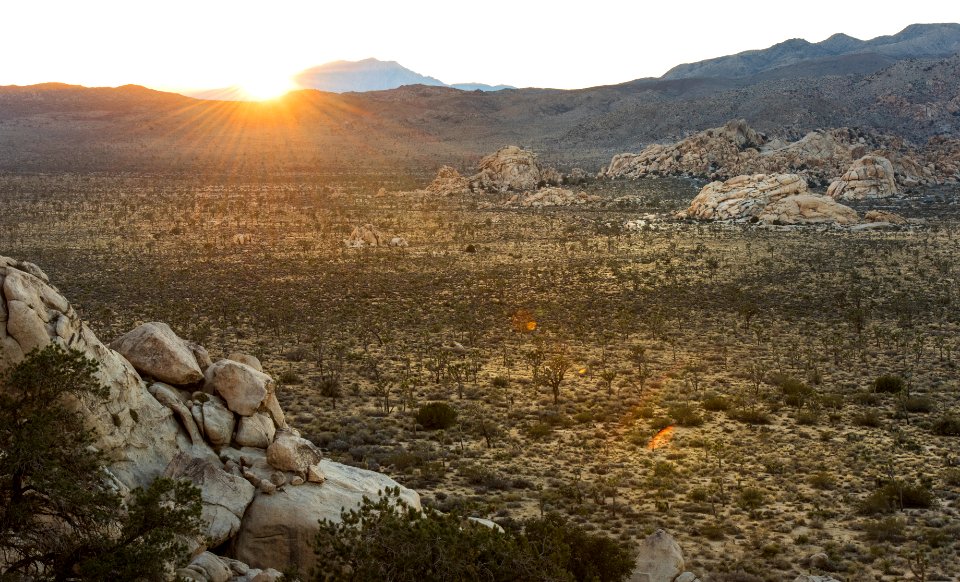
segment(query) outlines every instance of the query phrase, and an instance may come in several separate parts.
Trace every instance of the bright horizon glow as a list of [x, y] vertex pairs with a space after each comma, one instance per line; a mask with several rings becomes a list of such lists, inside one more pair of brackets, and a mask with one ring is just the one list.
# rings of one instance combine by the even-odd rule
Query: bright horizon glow
[[290, 91], [296, 89], [296, 85], [290, 76], [275, 73], [270, 71], [252, 73], [246, 80], [241, 81], [238, 86], [239, 91], [247, 98], [254, 101], [263, 101], [275, 99], [281, 97]]
[[864, 11], [862, 3], [811, 0], [785, 18], [766, 1], [659, 3], [596, 0], [571, 8], [543, 0], [488, 0], [481, 11], [472, 4], [432, 0], [346, 2], [277, 0], [270, 4], [246, 0], [140, 0], [33, 0], [3, 3], [0, 18], [7, 25], [0, 37], [0, 54], [8, 55], [0, 69], [0, 85], [27, 85], [45, 82], [60, 82], [90, 86], [142, 85], [159, 90], [185, 92], [244, 86], [252, 95], [277, 96], [281, 82], [308, 68], [336, 60], [360, 60], [370, 57], [395, 61], [412, 70], [450, 83], [477, 82], [525, 87], [578, 88], [619, 83], [643, 77], [658, 77], [675, 65], [769, 46], [794, 37], [818, 42], [839, 31], [862, 39], [897, 33], [911, 23], [960, 22], [960, 7], [941, 0], [916, 0], [896, 10]]

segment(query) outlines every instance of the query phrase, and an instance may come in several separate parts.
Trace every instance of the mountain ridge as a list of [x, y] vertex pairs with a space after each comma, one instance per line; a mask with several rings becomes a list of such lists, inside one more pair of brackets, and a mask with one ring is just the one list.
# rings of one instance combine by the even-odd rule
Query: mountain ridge
[[661, 79], [675, 79], [699, 77], [716, 77], [737, 78], [759, 74], [807, 60], [856, 54], [875, 54], [898, 60], [909, 58], [934, 58], [945, 57], [960, 52], [960, 24], [950, 23], [911, 24], [895, 35], [880, 36], [869, 40], [861, 40], [842, 33], [837, 33], [818, 43], [812, 43], [803, 39], [794, 38], [777, 43], [765, 49], [755, 49], [696, 62], [677, 65], [666, 72]]

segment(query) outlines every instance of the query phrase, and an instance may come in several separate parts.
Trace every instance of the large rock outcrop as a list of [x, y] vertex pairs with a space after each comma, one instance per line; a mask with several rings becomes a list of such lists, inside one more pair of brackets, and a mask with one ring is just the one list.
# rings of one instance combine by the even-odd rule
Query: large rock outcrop
[[[319, 465], [326, 477], [322, 485], [287, 486], [272, 495], [258, 495], [248, 509], [235, 542], [235, 558], [256, 567], [291, 565], [306, 573], [316, 563], [311, 544], [319, 519], [338, 521], [342, 510], [357, 508], [364, 495], [372, 498], [385, 488], [397, 486], [395, 482], [383, 475], [323, 460]], [[244, 450], [244, 455], [251, 456], [253, 472], [265, 477], [272, 469], [261, 452]], [[411, 490], [401, 488], [401, 499], [414, 507], [420, 507], [419, 497]]]
[[630, 582], [672, 582], [683, 573], [685, 564], [681, 548], [671, 535], [662, 529], [659, 529], [641, 542], [635, 561], [634, 570], [630, 578]]
[[857, 213], [853, 209], [839, 203], [828, 197], [809, 193], [785, 197], [767, 205], [759, 215], [760, 222], [767, 223], [791, 225], [798, 224], [827, 224], [850, 225], [858, 223], [859, 219]]
[[241, 521], [248, 506], [254, 498], [256, 488], [243, 477], [230, 474], [223, 469], [223, 464], [216, 459], [197, 459], [182, 451], [171, 462], [165, 470], [165, 477], [188, 480], [200, 489], [202, 501], [202, 517], [206, 525], [204, 533], [208, 539], [211, 547], [216, 547], [234, 536], [239, 530]]
[[271, 377], [247, 365], [231, 360], [224, 359], [216, 362], [208, 368], [205, 374], [205, 390], [223, 398], [229, 410], [242, 416], [249, 416], [257, 412], [274, 390], [275, 385]]
[[162, 382], [177, 385], [187, 385], [197, 383], [203, 379], [203, 373], [191, 348], [188, 343], [179, 338], [165, 322], [149, 322], [141, 325], [114, 341], [110, 346], [128, 360], [140, 372]]
[[869, 155], [856, 160], [850, 168], [842, 177], [831, 184], [827, 192], [828, 197], [840, 200], [856, 200], [891, 197], [898, 192], [894, 176], [894, 170], [890, 161], [880, 156]]
[[557, 185], [563, 178], [555, 169], [542, 167], [534, 152], [515, 146], [506, 146], [482, 159], [479, 165], [477, 174], [469, 178], [470, 188], [475, 191], [498, 192], [535, 190], [542, 185]]
[[78, 351], [99, 363], [97, 378], [110, 390], [106, 401], [90, 398], [75, 403], [97, 435], [99, 448], [111, 459], [110, 471], [125, 485], [131, 488], [148, 484], [160, 474], [180, 449], [192, 447], [192, 441], [179, 427], [172, 411], [156, 400], [131, 364], [120, 354], [104, 346], [37, 265], [0, 256], [0, 346], [0, 371], [22, 360], [27, 352], [53, 343]]
[[[855, 160], [870, 154], [887, 157], [892, 163], [889, 173], [902, 185], [935, 184], [943, 181], [940, 177], [956, 171], [956, 166], [942, 160], [950, 155], [939, 155], [936, 163], [924, 162], [921, 155], [907, 147], [899, 140], [886, 136], [868, 135], [846, 128], [813, 131], [793, 142], [767, 138], [753, 130], [744, 120], [737, 120], [720, 127], [703, 131], [671, 144], [651, 144], [639, 153], [624, 153], [615, 155], [608, 166], [600, 170], [599, 177], [618, 178], [639, 178], [649, 176], [692, 176], [721, 181], [739, 175], [782, 173], [797, 174], [812, 183], [824, 186], [846, 173]], [[938, 148], [927, 147], [931, 151], [950, 151], [949, 145], [938, 142]]]
[[729, 122], [721, 127], [706, 130], [673, 144], [652, 144], [637, 154], [627, 153], [615, 155], [608, 166], [599, 173], [601, 177], [615, 178], [620, 177], [633, 178], [661, 175], [690, 175], [717, 178], [750, 173], [759, 173], [756, 160], [759, 156], [759, 147], [765, 142], [764, 138], [750, 127], [744, 119]]
[[470, 190], [470, 185], [468, 179], [460, 174], [456, 169], [449, 166], [442, 166], [431, 184], [427, 186], [426, 190], [431, 193], [449, 196], [468, 193]]
[[[205, 386], [193, 392], [157, 381], [148, 388], [132, 362], [102, 344], [37, 266], [0, 256], [0, 371], [18, 362], [32, 350], [54, 343], [79, 351], [99, 364], [98, 378], [110, 391], [107, 399], [90, 398], [75, 404], [97, 436], [96, 446], [107, 453], [112, 462], [107, 469], [128, 489], [148, 485], [160, 475], [192, 481], [201, 491], [206, 539], [196, 541], [194, 562], [177, 572], [191, 580], [276, 580], [286, 567], [312, 564], [312, 541], [320, 519], [339, 519], [342, 510], [357, 507], [364, 497], [375, 498], [388, 488], [400, 486], [384, 475], [323, 460], [318, 448], [287, 425], [270, 377], [252, 366], [260, 362], [223, 360], [210, 365], [206, 350], [177, 337], [164, 324], [152, 324], [149, 333], [162, 338], [157, 349], [175, 353], [176, 358], [136, 358], [144, 373], [158, 379], [176, 377], [158, 362], [169, 362], [172, 369], [193, 371], [188, 355], [198, 368], [206, 368]], [[257, 563], [255, 569], [240, 561], [201, 553], [208, 546], [234, 549]], [[401, 498], [415, 508], [421, 508], [418, 494], [401, 486]], [[143, 329], [127, 338], [144, 337]]]
[[728, 220], [758, 217], [768, 204], [786, 197], [808, 193], [807, 184], [800, 176], [793, 174], [783, 174], [775, 175], [755, 174], [735, 177], [723, 182], [716, 181], [706, 185], [694, 199], [686, 212], [687, 217], [702, 220]]
[[859, 221], [855, 210], [838, 203], [830, 198], [809, 192], [804, 178], [794, 174], [780, 174], [774, 175], [759, 174], [739, 176], [723, 182], [712, 182], [704, 187], [682, 216], [699, 220], [730, 220], [755, 219], [761, 222], [780, 224], [853, 224]]

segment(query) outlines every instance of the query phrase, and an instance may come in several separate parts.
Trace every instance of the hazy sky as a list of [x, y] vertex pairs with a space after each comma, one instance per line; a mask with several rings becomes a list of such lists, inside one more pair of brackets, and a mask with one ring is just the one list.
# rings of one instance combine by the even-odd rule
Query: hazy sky
[[911, 0], [893, 10], [860, 2], [810, 0], [791, 4], [762, 1], [674, 1], [612, 0], [566, 1], [486, 0], [482, 2], [394, 0], [379, 1], [343, 0], [336, 2], [280, 0], [0, 0], [0, 85], [55, 81], [94, 86], [112, 86], [133, 83], [166, 90], [182, 90], [277, 82], [305, 68], [338, 59], [356, 60], [369, 57], [396, 61], [416, 71], [449, 82], [504, 83], [519, 86], [573, 88], [615, 83], [646, 76], [659, 76], [673, 65], [770, 45], [795, 36], [818, 42], [838, 31], [863, 39], [897, 32], [912, 22], [960, 22], [960, 3], [953, 0]]

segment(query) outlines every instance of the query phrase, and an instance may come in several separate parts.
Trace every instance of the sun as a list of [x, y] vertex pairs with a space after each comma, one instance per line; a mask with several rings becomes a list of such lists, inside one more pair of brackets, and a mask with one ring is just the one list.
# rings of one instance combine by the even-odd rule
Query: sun
[[246, 98], [255, 101], [263, 101], [275, 99], [281, 97], [291, 90], [295, 89], [295, 85], [290, 77], [278, 74], [266, 72], [250, 78], [240, 84], [240, 89]]

